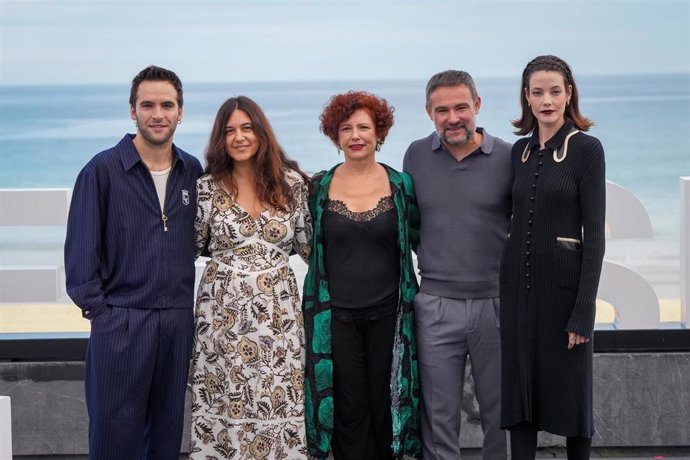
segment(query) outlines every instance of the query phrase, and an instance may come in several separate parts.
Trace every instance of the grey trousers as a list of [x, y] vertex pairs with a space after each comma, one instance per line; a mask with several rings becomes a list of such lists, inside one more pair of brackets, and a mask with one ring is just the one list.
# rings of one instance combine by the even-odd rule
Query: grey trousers
[[421, 421], [423, 452], [423, 459], [456, 460], [460, 458], [459, 436], [461, 421], [460, 406], [463, 389], [466, 359], [470, 356], [472, 373], [484, 437], [482, 455], [483, 460], [507, 460], [506, 433], [500, 429], [500, 395], [501, 377], [499, 314], [499, 298], [473, 299], [454, 299], [419, 293], [415, 299], [416, 340], [421, 384]]

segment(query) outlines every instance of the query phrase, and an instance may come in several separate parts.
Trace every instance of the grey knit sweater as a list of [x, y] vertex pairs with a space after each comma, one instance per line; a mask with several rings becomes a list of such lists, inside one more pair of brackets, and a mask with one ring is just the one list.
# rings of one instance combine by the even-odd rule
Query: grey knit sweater
[[484, 137], [480, 148], [458, 162], [443, 146], [437, 132], [411, 143], [404, 157], [403, 170], [412, 176], [416, 190], [417, 200], [421, 216], [420, 243], [417, 251], [420, 274], [422, 279], [420, 291], [432, 295], [454, 298], [478, 298], [499, 297], [499, 269], [502, 251], [509, 225], [511, 210], [511, 191], [513, 175], [510, 157], [511, 145], [479, 128]]

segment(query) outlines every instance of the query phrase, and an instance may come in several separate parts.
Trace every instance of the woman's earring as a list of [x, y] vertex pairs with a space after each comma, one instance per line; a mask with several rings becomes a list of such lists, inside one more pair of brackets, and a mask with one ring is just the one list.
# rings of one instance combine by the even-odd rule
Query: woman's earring
[[178, 120], [177, 123], [179, 126], [182, 122], [182, 120]]
[[377, 145], [375, 149], [378, 152], [380, 152], [381, 148], [383, 144], [384, 143], [380, 141], [376, 143], [378, 144]]

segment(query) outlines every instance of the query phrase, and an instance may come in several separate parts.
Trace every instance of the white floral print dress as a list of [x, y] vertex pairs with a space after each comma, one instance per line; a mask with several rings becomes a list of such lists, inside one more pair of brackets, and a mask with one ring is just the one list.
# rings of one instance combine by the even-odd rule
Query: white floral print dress
[[304, 416], [304, 334], [300, 300], [295, 276], [288, 263], [289, 255], [293, 250], [307, 261], [312, 229], [307, 203], [308, 191], [302, 177], [291, 169], [284, 172], [298, 204], [290, 213], [264, 210], [256, 220], [237, 204], [225, 189], [207, 175], [197, 181], [198, 206], [196, 224], [197, 255], [206, 247], [211, 254], [198, 289], [195, 314], [195, 344], [192, 367], [193, 390], [190, 459], [299, 459], [307, 456]]

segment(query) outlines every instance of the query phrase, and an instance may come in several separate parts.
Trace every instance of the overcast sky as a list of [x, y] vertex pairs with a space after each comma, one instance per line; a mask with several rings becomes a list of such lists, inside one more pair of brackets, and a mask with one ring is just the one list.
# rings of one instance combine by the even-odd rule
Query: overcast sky
[[662, 73], [690, 73], [690, 0], [499, 1], [386, 1], [332, 0], [310, 1], [65, 1], [0, 1], [0, 85], [20, 84], [128, 82], [144, 65], [155, 64], [174, 69], [185, 82], [426, 78], [435, 72], [449, 68], [465, 69], [477, 76], [518, 76], [527, 61], [539, 54], [556, 54], [568, 61], [578, 74]]

